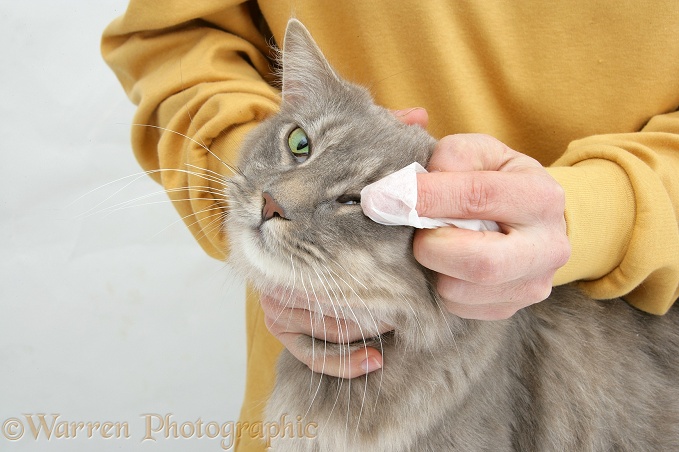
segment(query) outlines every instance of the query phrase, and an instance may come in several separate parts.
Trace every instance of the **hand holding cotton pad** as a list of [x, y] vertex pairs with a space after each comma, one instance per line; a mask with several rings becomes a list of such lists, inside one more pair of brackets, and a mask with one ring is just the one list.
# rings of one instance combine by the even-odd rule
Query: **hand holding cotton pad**
[[433, 219], [419, 216], [416, 210], [417, 198], [417, 174], [427, 172], [419, 163], [415, 162], [363, 188], [361, 192], [361, 206], [365, 215], [375, 222], [386, 225], [405, 225], [417, 228], [436, 228], [446, 226], [455, 226], [459, 228], [480, 231], [500, 231], [499, 227], [495, 221], [462, 219]]

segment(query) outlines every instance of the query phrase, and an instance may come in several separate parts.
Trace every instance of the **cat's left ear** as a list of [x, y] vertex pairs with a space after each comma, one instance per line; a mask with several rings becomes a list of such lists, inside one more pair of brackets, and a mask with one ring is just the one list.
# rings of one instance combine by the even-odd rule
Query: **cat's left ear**
[[282, 62], [282, 91], [283, 103], [294, 104], [327, 91], [332, 84], [341, 84], [340, 79], [331, 67], [323, 54], [304, 25], [298, 19], [291, 19], [287, 25], [284, 40]]

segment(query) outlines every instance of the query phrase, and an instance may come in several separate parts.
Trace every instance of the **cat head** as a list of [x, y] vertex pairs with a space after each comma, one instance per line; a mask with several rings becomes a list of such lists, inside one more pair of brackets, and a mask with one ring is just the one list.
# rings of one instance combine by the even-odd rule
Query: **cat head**
[[304, 26], [294, 18], [288, 23], [282, 54], [282, 100], [280, 112], [259, 125], [244, 142], [238, 167], [240, 171], [229, 183], [229, 210], [227, 228], [230, 244], [230, 263], [261, 291], [284, 293], [290, 291], [306, 294], [312, 304], [350, 306], [353, 315], [363, 319], [367, 331], [376, 317], [395, 325], [411, 314], [415, 300], [428, 303], [433, 310], [433, 293], [430, 275], [413, 259], [411, 227], [377, 225], [363, 214], [360, 204], [360, 192], [363, 187], [415, 161], [425, 166], [436, 142], [421, 127], [402, 124], [386, 109], [376, 105], [366, 89], [341, 79], [327, 61]]

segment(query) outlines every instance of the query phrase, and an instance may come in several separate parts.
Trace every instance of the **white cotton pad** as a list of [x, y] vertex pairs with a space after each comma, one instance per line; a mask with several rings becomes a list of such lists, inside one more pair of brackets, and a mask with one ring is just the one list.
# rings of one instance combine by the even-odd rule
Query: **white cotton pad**
[[415, 162], [363, 188], [361, 192], [361, 206], [365, 215], [375, 222], [386, 225], [405, 225], [417, 228], [435, 228], [452, 225], [460, 228], [479, 231], [500, 231], [499, 226], [494, 221], [461, 219], [433, 219], [419, 216], [416, 210], [417, 196], [417, 181], [416, 174], [428, 172], [419, 163]]

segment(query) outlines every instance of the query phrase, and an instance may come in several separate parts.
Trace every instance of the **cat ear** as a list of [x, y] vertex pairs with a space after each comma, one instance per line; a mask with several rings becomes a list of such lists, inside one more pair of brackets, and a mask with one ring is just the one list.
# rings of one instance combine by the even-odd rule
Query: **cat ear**
[[282, 56], [282, 91], [283, 103], [293, 104], [327, 91], [330, 84], [336, 84], [341, 83], [339, 78], [329, 64], [309, 32], [303, 24], [296, 19], [292, 19], [288, 22], [285, 34]]

